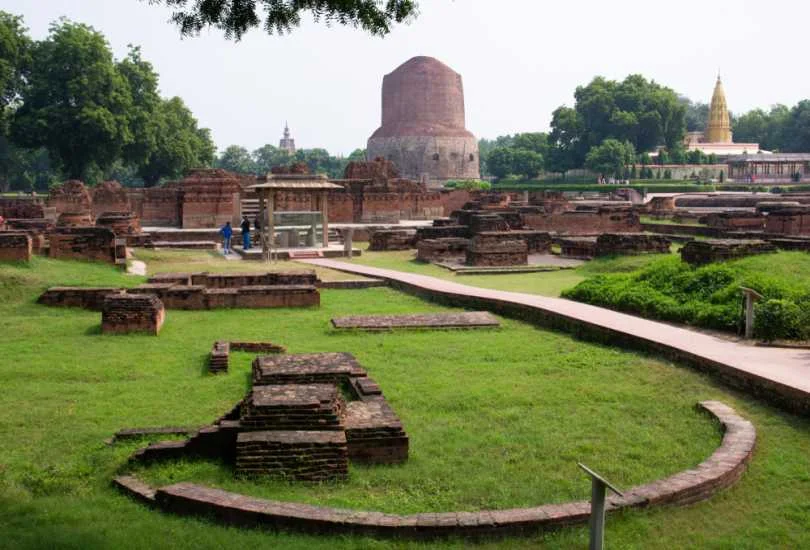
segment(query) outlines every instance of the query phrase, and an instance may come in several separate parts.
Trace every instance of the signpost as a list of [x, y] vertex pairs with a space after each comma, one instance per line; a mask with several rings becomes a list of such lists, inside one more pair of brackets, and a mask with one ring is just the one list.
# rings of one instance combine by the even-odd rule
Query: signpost
[[602, 550], [604, 545], [605, 504], [606, 496], [606, 487], [619, 496], [624, 496], [621, 492], [600, 475], [581, 463], [577, 463], [579, 467], [583, 470], [591, 477], [592, 483], [591, 510], [591, 515], [589, 523], [590, 531], [590, 539], [589, 550]]

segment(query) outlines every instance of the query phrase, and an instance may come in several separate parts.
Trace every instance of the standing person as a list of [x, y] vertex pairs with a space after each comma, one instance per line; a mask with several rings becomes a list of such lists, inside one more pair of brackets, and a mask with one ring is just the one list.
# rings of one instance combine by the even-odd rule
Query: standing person
[[230, 220], [220, 229], [220, 233], [223, 238], [223, 251], [225, 255], [230, 254], [231, 242], [233, 231]]
[[242, 234], [243, 250], [248, 250], [251, 248], [250, 229], [250, 222], [247, 216], [243, 216], [243, 218], [240, 226]]

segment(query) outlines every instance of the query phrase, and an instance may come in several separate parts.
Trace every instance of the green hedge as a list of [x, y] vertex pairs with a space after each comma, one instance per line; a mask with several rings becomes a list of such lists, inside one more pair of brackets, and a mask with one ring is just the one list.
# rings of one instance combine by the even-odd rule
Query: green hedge
[[[673, 256], [652, 262], [642, 269], [629, 273], [600, 275], [582, 282], [573, 288], [563, 292], [563, 297], [647, 317], [736, 333], [742, 325], [742, 309], [741, 286], [752, 288], [764, 295], [765, 299], [756, 305], [755, 335], [767, 340], [780, 339], [810, 339], [810, 283], [805, 280], [765, 269], [761, 259], [712, 264], [695, 268]], [[790, 261], [794, 253], [781, 253], [767, 258], [783, 257], [780, 261]]]

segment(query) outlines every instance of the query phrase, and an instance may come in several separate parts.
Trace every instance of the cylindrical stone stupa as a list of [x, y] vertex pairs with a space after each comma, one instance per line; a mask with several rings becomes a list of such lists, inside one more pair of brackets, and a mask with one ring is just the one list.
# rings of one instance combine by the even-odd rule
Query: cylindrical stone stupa
[[367, 141], [367, 154], [369, 161], [381, 157], [394, 162], [402, 177], [437, 183], [453, 179], [476, 179], [480, 177], [477, 138], [466, 129], [462, 76], [432, 57], [419, 56], [412, 58], [384, 77], [382, 91], [382, 124]]

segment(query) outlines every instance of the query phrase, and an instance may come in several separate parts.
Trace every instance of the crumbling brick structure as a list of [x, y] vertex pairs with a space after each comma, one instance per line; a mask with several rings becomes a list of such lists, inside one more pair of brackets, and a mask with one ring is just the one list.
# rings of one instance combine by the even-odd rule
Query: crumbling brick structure
[[140, 294], [129, 294], [117, 293], [107, 295], [104, 299], [102, 311], [102, 332], [106, 334], [111, 333], [122, 334], [136, 332], [141, 332], [154, 335], [158, 335], [165, 318], [164, 306], [158, 298], [152, 295]]
[[18, 219], [45, 218], [45, 210], [43, 200], [36, 198], [26, 198], [0, 197], [0, 216], [6, 219]]
[[596, 247], [597, 237], [565, 237], [558, 240], [561, 248], [561, 256], [566, 258], [583, 259], [590, 259], [596, 256]]
[[810, 235], [810, 206], [805, 205], [798, 207], [784, 208], [770, 212], [766, 217], [765, 226], [765, 232], [769, 234], [790, 235]]
[[370, 234], [369, 250], [374, 251], [383, 251], [406, 250], [415, 248], [416, 240], [416, 230], [375, 230]]
[[126, 190], [116, 181], [106, 181], [92, 188], [90, 192], [91, 198], [91, 208], [93, 217], [96, 219], [101, 215], [105, 213], [110, 213], [127, 214], [131, 213], [131, 204]]
[[425, 262], [444, 262], [465, 257], [468, 248], [470, 243], [469, 239], [464, 238], [446, 237], [448, 238], [428, 239], [419, 240], [417, 244], [417, 254], [416, 259]]
[[739, 211], [725, 211], [727, 212], [711, 213], [704, 217], [705, 224], [710, 227], [720, 229], [726, 231], [760, 231], [764, 229], [765, 223], [765, 217], [760, 214], [755, 212]]
[[670, 253], [671, 241], [663, 235], [653, 235], [641, 233], [605, 233], [597, 237], [595, 252], [596, 256], [623, 255], [633, 255], [645, 253]]
[[88, 212], [62, 212], [58, 217], [56, 224], [57, 227], [89, 227], [93, 225], [92, 215]]
[[348, 474], [348, 450], [346, 434], [342, 432], [326, 431], [269, 431], [243, 432], [238, 434], [236, 444], [236, 475], [271, 475], [291, 480], [308, 481], [322, 481], [347, 478]]
[[642, 232], [638, 212], [633, 207], [609, 207], [603, 206], [595, 209], [569, 211], [558, 214], [523, 214], [523, 221], [527, 227], [535, 230], [554, 231], [560, 234], [579, 235], [594, 235], [607, 232], [612, 233], [635, 233]]
[[193, 228], [218, 227], [229, 221], [233, 223], [238, 222], [240, 210], [239, 200], [240, 192], [240, 177], [230, 172], [219, 169], [203, 169], [192, 171], [182, 180], [173, 184], [181, 189], [182, 228]]
[[483, 239], [476, 236], [472, 240], [470, 245], [466, 253], [466, 264], [472, 266], [503, 266], [528, 265], [528, 247], [526, 241], [521, 240], [517, 240], [494, 242], [484, 237]]
[[48, 205], [55, 208], [58, 214], [68, 213], [71, 214], [86, 214], [90, 219], [90, 224], [92, 224], [92, 198], [90, 193], [83, 182], [76, 180], [68, 180], [57, 186], [51, 188], [48, 199]]
[[50, 244], [49, 257], [63, 259], [74, 259], [100, 261], [116, 264], [123, 260], [125, 263], [125, 246], [122, 254], [121, 246], [117, 246], [114, 233], [107, 228], [93, 227], [67, 227], [56, 229], [48, 234]]
[[96, 216], [96, 226], [110, 229], [118, 237], [126, 237], [136, 235], [141, 233], [141, 229], [139, 219], [133, 213], [111, 212], [105, 212]]
[[21, 261], [26, 262], [30, 261], [32, 253], [32, 239], [27, 233], [21, 232], [6, 232], [0, 231], [0, 261]]
[[716, 239], [699, 241], [695, 240], [687, 242], [680, 252], [682, 260], [694, 265], [701, 265], [714, 262], [740, 258], [753, 255], [778, 251], [777, 247], [770, 242], [759, 240], [734, 240], [730, 239], [724, 240]]
[[519, 230], [515, 231], [504, 231], [482, 232], [476, 235], [477, 242], [495, 246], [502, 242], [518, 240], [526, 242], [529, 254], [548, 254], [551, 252], [552, 238], [551, 234], [545, 231]]

